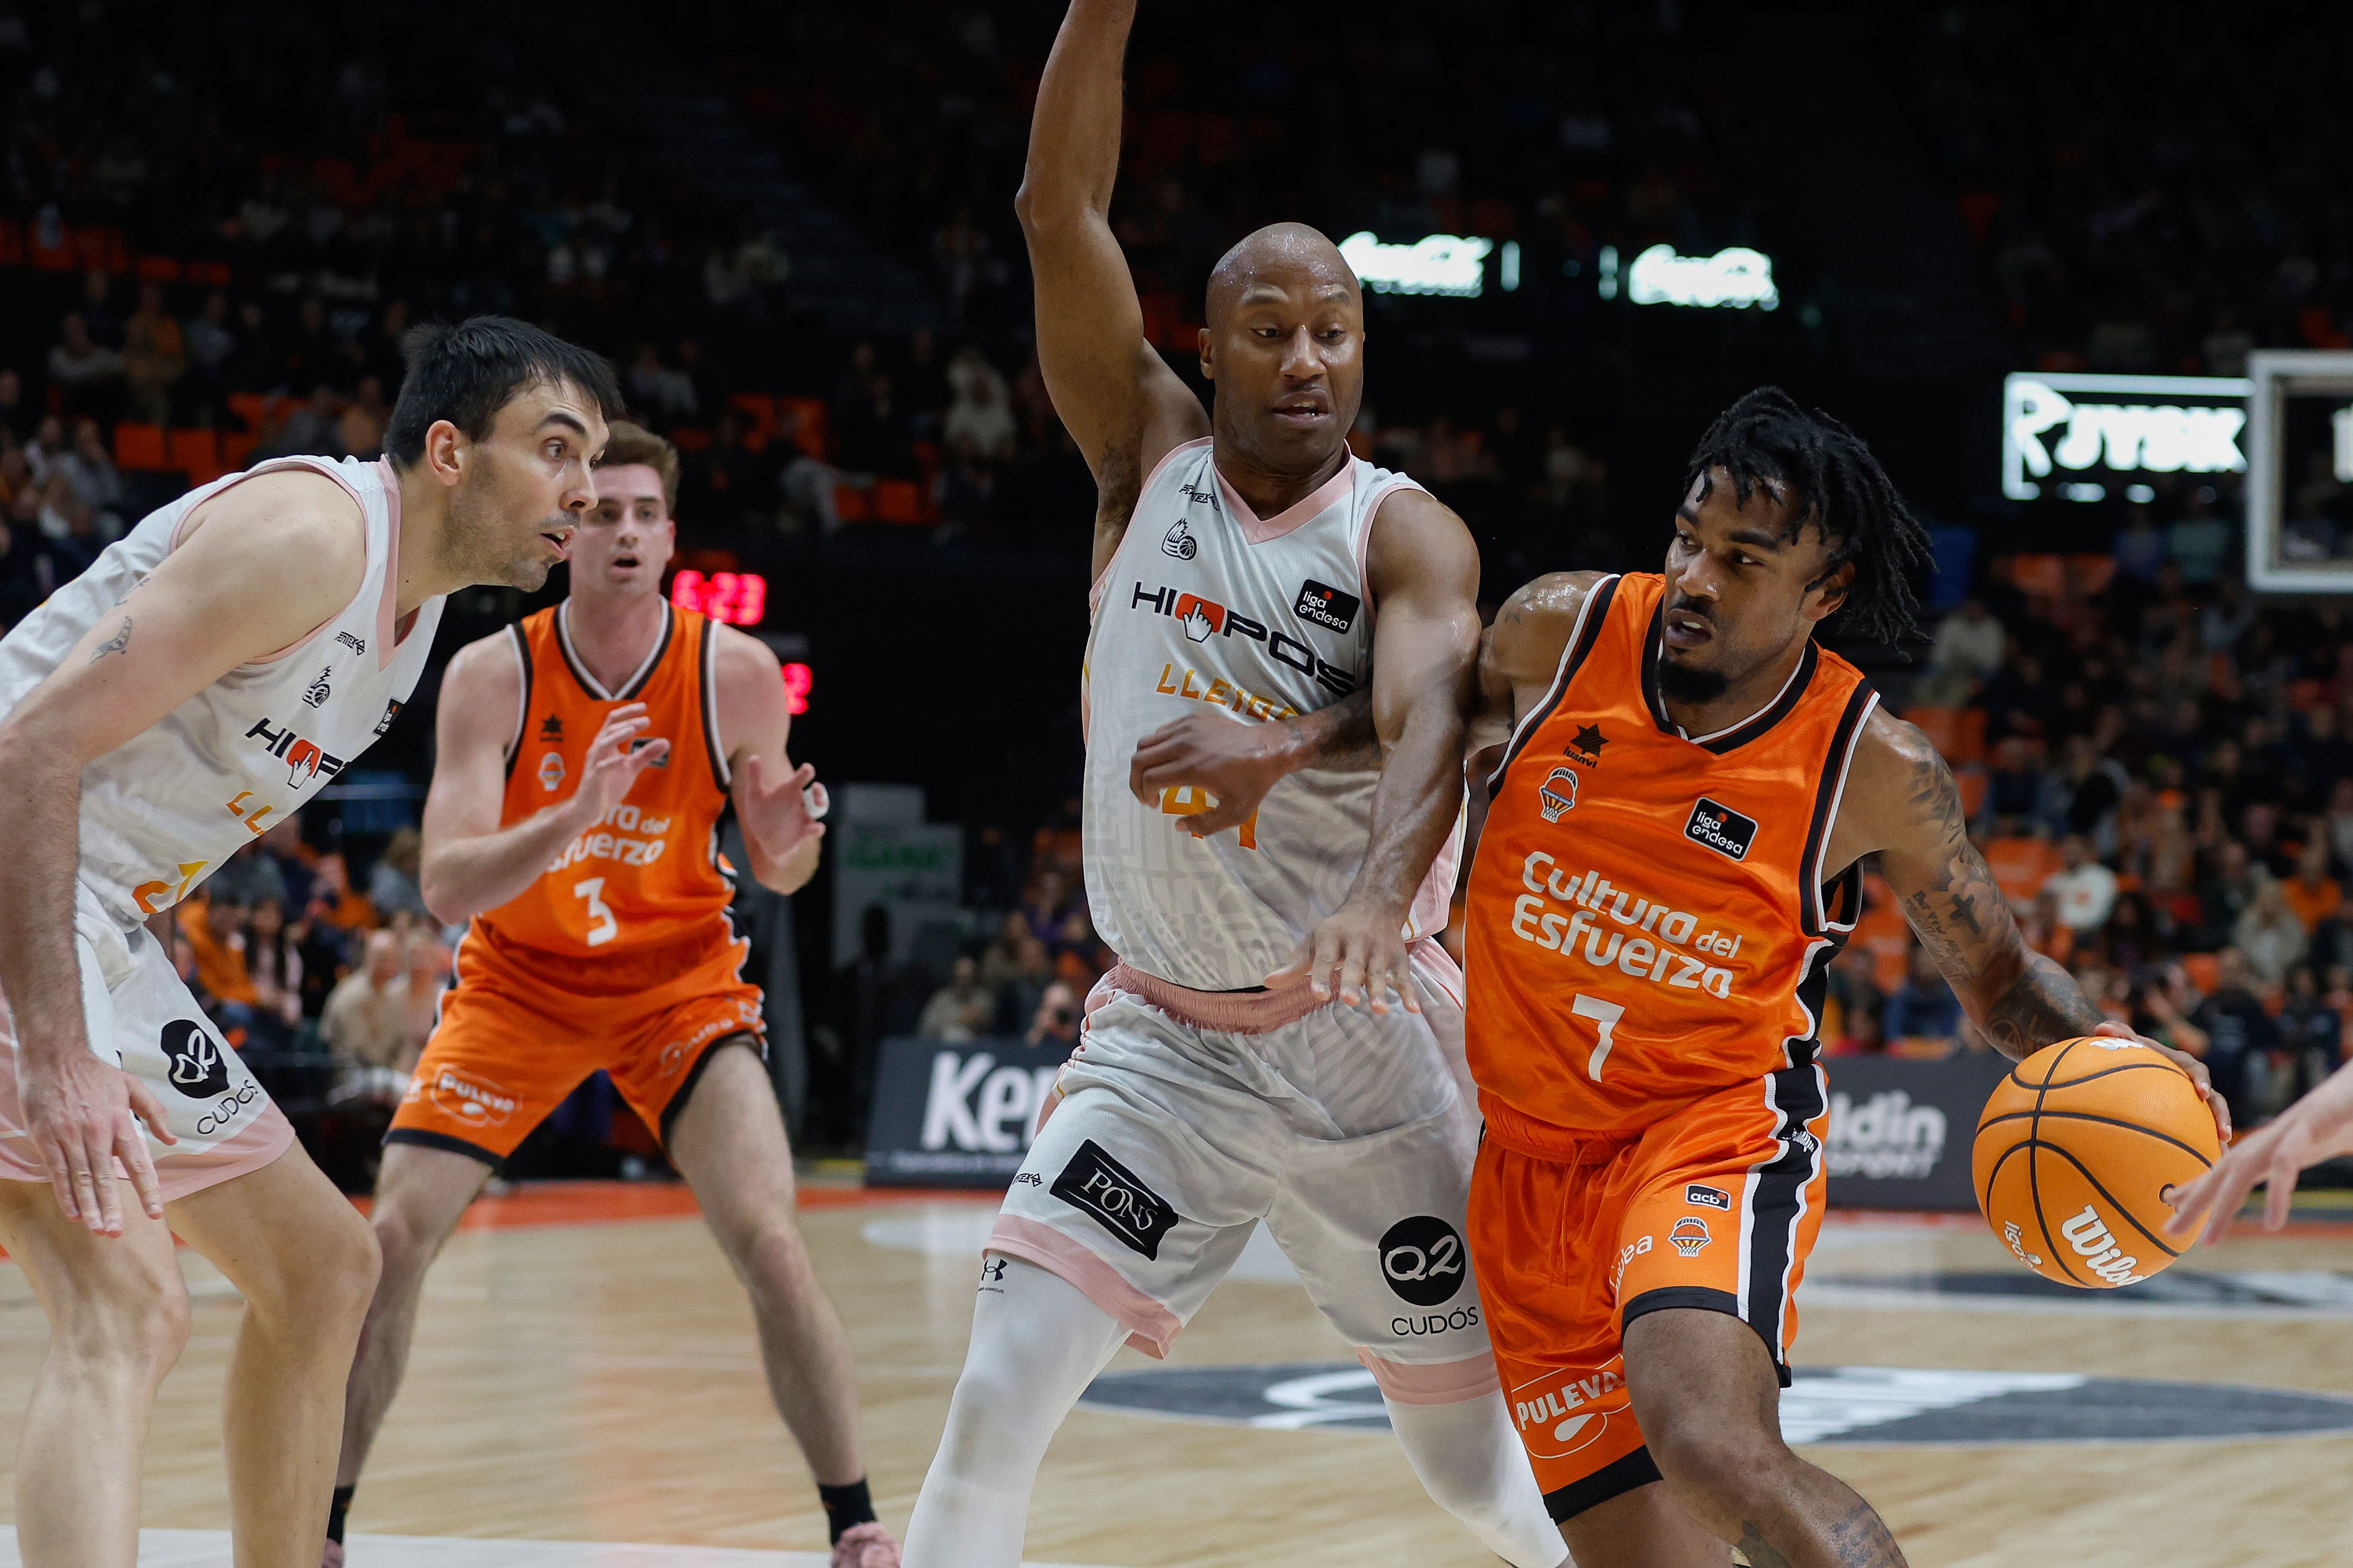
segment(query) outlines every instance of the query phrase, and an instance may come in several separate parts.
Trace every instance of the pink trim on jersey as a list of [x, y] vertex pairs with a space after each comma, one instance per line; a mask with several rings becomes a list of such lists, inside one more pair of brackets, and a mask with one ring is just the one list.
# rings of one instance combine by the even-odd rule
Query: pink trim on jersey
[[1246, 1036], [1267, 1033], [1288, 1026], [1332, 1004], [1328, 998], [1319, 998], [1305, 982], [1281, 989], [1247, 992], [1207, 992], [1192, 990], [1143, 973], [1123, 963], [1115, 966], [1097, 987], [1106, 1000], [1124, 991], [1196, 1027]]
[[1337, 472], [1314, 491], [1270, 520], [1260, 520], [1220, 472], [1217, 472], [1219, 492], [1233, 519], [1252, 544], [1265, 543], [1294, 531], [1347, 498], [1354, 489], [1357, 462], [1352, 452]]
[[999, 1214], [984, 1248], [1029, 1262], [1067, 1281], [1130, 1331], [1129, 1346], [1162, 1361], [1184, 1325], [1167, 1307], [1145, 1294], [1102, 1256], [1057, 1228], [1022, 1216]]
[[397, 476], [387, 458], [379, 458], [375, 466], [380, 469], [385, 488], [387, 517], [387, 542], [385, 572], [377, 617], [377, 647], [380, 670], [390, 668], [397, 645], [406, 633], [396, 626], [401, 517], [401, 497]]
[[1466, 984], [1461, 969], [1434, 933], [1411, 943], [1409, 950], [1409, 964], [1422, 983], [1440, 992], [1458, 1011], [1465, 1006]]
[[[1203, 437], [1178, 444], [1165, 454], [1146, 477], [1138, 491], [1138, 504], [1161, 475], [1180, 455], [1211, 444], [1214, 437]], [[1133, 530], [1133, 516], [1129, 527], [1123, 534], [1120, 544], [1091, 586], [1089, 599], [1090, 619], [1098, 612], [1103, 593]]]
[[[211, 1147], [184, 1152], [169, 1145], [150, 1144], [162, 1201], [169, 1204], [269, 1165], [287, 1152], [296, 1140], [291, 1124], [273, 1101], [246, 1128]], [[0, 1112], [0, 1180], [47, 1184], [49, 1178], [24, 1129], [14, 1087], [14, 1071], [8, 1071]], [[113, 1163], [127, 1206], [136, 1201], [119, 1157]]]
[[1405, 475], [1393, 474], [1377, 485], [1364, 509], [1362, 527], [1353, 544], [1357, 580], [1363, 590], [1367, 605], [1377, 617], [1377, 606], [1367, 579], [1366, 569], [1370, 536], [1380, 507], [1391, 494], [1403, 490], [1426, 491], [1424, 488]]
[[[217, 488], [187, 507], [174, 525], [165, 553], [175, 552], [195, 513], [237, 485], [261, 474], [299, 469], [329, 478], [343, 489], [361, 508], [364, 529], [366, 521], [366, 500], [333, 465], [322, 467], [329, 459], [294, 456], [269, 459], [218, 482]], [[313, 641], [340, 617], [340, 611], [290, 644], [247, 662], [248, 668], [280, 662]], [[387, 475], [395, 550], [386, 572], [386, 605], [390, 605], [396, 579], [398, 507], [398, 489], [391, 485], [389, 459], [378, 460]], [[380, 630], [385, 632], [379, 668], [388, 666], [390, 659], [389, 621], [380, 618]]]
[[1390, 1361], [1359, 1348], [1356, 1357], [1372, 1373], [1385, 1399], [1399, 1405], [1423, 1406], [1451, 1405], [1477, 1400], [1500, 1392], [1500, 1379], [1492, 1355], [1486, 1354], [1454, 1362], [1431, 1364], [1410, 1364]]

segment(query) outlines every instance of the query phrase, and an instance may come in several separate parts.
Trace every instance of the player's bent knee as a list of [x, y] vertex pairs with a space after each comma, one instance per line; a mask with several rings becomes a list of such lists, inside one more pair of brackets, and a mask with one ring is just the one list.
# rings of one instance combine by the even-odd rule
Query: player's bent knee
[[1662, 1477], [1678, 1497], [1712, 1499], [1723, 1511], [1734, 1511], [1753, 1491], [1772, 1488], [1777, 1473], [1786, 1465], [1798, 1462], [1780, 1438], [1756, 1421], [1726, 1418], [1721, 1409], [1688, 1409], [1671, 1406], [1662, 1412], [1646, 1412], [1642, 1418], [1647, 1447]]
[[186, 1289], [173, 1258], [165, 1258], [169, 1272], [141, 1268], [111, 1271], [103, 1283], [58, 1299], [50, 1331], [53, 1350], [80, 1363], [134, 1368], [157, 1380], [177, 1361], [191, 1335], [191, 1310]]

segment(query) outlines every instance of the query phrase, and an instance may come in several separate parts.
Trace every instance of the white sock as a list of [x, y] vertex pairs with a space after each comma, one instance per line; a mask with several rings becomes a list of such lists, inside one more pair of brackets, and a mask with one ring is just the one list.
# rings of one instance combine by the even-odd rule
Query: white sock
[[1551, 1520], [1500, 1391], [1474, 1400], [1438, 1405], [1409, 1405], [1385, 1399], [1389, 1419], [1411, 1466], [1431, 1498], [1463, 1523], [1483, 1545], [1518, 1568], [1562, 1568], [1569, 1555], [1558, 1528]]
[[1027, 1262], [989, 1253], [1004, 1268], [976, 1298], [973, 1334], [942, 1440], [918, 1499], [903, 1548], [904, 1568], [1018, 1568], [1031, 1489], [1050, 1439], [1077, 1400], [1127, 1337], [1129, 1330], [1061, 1278]]

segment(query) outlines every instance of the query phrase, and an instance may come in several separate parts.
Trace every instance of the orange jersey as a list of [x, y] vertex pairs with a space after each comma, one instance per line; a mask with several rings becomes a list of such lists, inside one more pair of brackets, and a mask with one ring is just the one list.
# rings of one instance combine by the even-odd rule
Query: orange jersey
[[731, 875], [718, 854], [717, 823], [727, 804], [728, 768], [717, 737], [712, 666], [717, 626], [698, 613], [665, 604], [665, 626], [650, 659], [618, 690], [607, 694], [572, 651], [561, 605], [535, 613], [510, 629], [523, 671], [522, 723], [510, 754], [501, 826], [510, 826], [567, 796], [578, 784], [589, 745], [612, 709], [628, 701], [645, 702], [650, 724], [639, 741], [668, 739], [668, 755], [639, 773], [625, 801], [563, 848], [548, 869], [517, 898], [476, 918], [474, 931], [496, 948], [600, 962], [595, 973], [615, 973], [611, 961], [678, 942], [702, 927], [733, 939], [720, 918], [733, 895]]
[[1529, 1154], [1559, 1156], [1593, 1133], [1630, 1134], [1710, 1091], [1808, 1064], [1813, 1051], [1826, 971], [1860, 910], [1859, 871], [1849, 868], [1826, 886], [1821, 864], [1852, 750], [1876, 697], [1850, 663], [1810, 642], [1786, 689], [1759, 714], [1725, 732], [1689, 738], [1668, 717], [1657, 683], [1663, 578], [1652, 574], [1605, 578], [1588, 595], [1546, 701], [1520, 722], [1496, 778], [1466, 902], [1467, 1049], [1491, 1132]]

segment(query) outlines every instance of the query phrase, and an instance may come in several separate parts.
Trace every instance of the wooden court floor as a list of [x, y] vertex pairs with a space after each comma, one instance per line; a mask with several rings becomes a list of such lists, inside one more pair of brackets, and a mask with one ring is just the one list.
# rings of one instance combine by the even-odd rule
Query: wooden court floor
[[[764, 1553], [820, 1552], [824, 1527], [805, 1472], [766, 1402], [744, 1300], [679, 1189], [580, 1187], [484, 1201], [431, 1276], [408, 1377], [353, 1509], [353, 1531], [387, 1536], [649, 1543], [729, 1550], [628, 1555], [628, 1563], [804, 1562]], [[1917, 1568], [2333, 1568], [2353, 1562], [2353, 1435], [2218, 1441], [1807, 1448], [1880, 1506]], [[2353, 1295], [2353, 1226], [2314, 1223], [2281, 1238], [2235, 1240], [2194, 1262], [2326, 1300], [2320, 1311], [2216, 1305], [2131, 1314], [2078, 1303], [1913, 1295], [1888, 1281], [2017, 1270], [1980, 1225], [1833, 1215], [1802, 1303], [1799, 1363], [2201, 1382], [2353, 1394], [2353, 1311], [2325, 1305]], [[1037, 1563], [1124, 1568], [1298, 1563], [1464, 1568], [1491, 1563], [1420, 1491], [1387, 1434], [1200, 1425], [1082, 1408], [1057, 1438], [1038, 1487], [1028, 1554]], [[966, 1336], [985, 1203], [819, 1191], [809, 1193], [803, 1221], [860, 1358], [871, 1475], [883, 1517], [902, 1530], [930, 1458]], [[218, 1391], [237, 1301], [205, 1264], [184, 1253], [196, 1303], [194, 1343], [162, 1393], [143, 1485], [146, 1524], [174, 1532], [227, 1528], [216, 1435]], [[1176, 1345], [1171, 1364], [1347, 1362], [1349, 1353], [1277, 1267], [1226, 1284]], [[0, 1412], [19, 1413], [45, 1341], [41, 1317], [14, 1269], [0, 1266]], [[462, 1561], [363, 1545], [354, 1567]], [[480, 1563], [558, 1562], [548, 1549], [519, 1547]], [[155, 1546], [150, 1562], [204, 1560]], [[1114, 1371], [1156, 1364], [1124, 1352]]]

